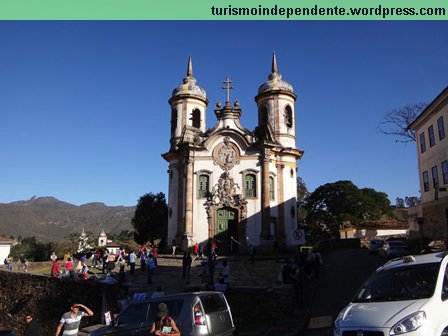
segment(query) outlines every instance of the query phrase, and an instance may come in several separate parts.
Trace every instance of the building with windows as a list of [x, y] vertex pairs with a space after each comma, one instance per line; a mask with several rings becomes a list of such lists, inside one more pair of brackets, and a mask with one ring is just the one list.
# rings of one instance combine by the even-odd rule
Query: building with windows
[[[446, 131], [448, 120], [448, 86], [436, 97], [408, 127], [416, 132], [418, 159], [418, 164], [420, 179], [421, 203], [419, 211], [414, 211], [413, 226], [416, 229], [419, 223], [423, 232], [426, 237], [435, 238], [448, 238], [448, 141]], [[418, 218], [423, 218], [423, 220], [418, 221]]]
[[249, 245], [267, 248], [295, 245], [293, 233], [297, 228], [297, 161], [304, 153], [296, 147], [296, 133], [295, 102], [297, 97], [291, 85], [283, 79], [278, 70], [275, 54], [273, 55], [271, 72], [266, 82], [261, 84], [255, 97], [258, 119], [258, 126], [252, 131], [240, 125], [240, 117], [243, 112], [238, 101], [230, 102], [231, 81], [227, 78], [224, 83], [227, 98], [224, 104], [218, 102], [214, 111], [217, 121], [213, 128], [206, 129], [206, 113], [208, 102], [205, 90], [197, 85], [193, 74], [192, 59], [188, 61], [187, 72], [182, 84], [174, 90], [169, 101], [171, 108], [171, 125], [170, 150], [162, 156], [169, 163], [168, 218], [168, 241], [186, 247], [196, 242], [205, 244], [218, 243], [218, 253], [245, 252]]

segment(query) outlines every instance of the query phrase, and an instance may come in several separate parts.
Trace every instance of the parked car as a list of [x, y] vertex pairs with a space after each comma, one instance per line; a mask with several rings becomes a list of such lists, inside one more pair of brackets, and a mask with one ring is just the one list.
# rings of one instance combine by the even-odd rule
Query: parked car
[[384, 242], [383, 246], [378, 249], [378, 255], [386, 259], [400, 257], [411, 254], [411, 252], [408, 246], [405, 241], [399, 240], [390, 240], [392, 241], [388, 241]]
[[15, 334], [11, 328], [5, 326], [0, 324], [0, 336], [15, 336]]
[[334, 336], [369, 335], [378, 335], [444, 336], [448, 336], [448, 321], [446, 313], [448, 309], [448, 255], [442, 252], [416, 256], [407, 256], [389, 261], [383, 266], [378, 269], [365, 281], [352, 300], [340, 313], [335, 321]]
[[134, 302], [130, 304], [120, 312], [119, 316], [111, 326], [104, 326], [94, 330], [91, 330], [87, 327], [84, 332], [88, 331], [88, 335], [92, 336], [107, 335], [131, 335], [148, 336], [153, 322], [157, 319], [158, 307], [159, 303], [164, 302], [168, 308], [168, 315], [174, 319], [180, 331], [182, 336], [231, 336], [235, 331], [235, 327], [229, 305], [223, 293], [210, 291], [212, 292], [206, 292], [184, 293], [164, 296], [153, 299]]
[[385, 241], [383, 240], [371, 240], [368, 244], [367, 249], [368, 247], [369, 254], [376, 254], [378, 253], [378, 249], [382, 247]]

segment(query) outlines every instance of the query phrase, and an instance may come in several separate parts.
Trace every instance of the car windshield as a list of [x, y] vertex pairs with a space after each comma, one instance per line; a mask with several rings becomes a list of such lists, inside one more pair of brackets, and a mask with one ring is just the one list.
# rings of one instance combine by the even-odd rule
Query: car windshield
[[428, 298], [432, 296], [434, 291], [439, 267], [440, 263], [426, 263], [428, 264], [409, 265], [376, 272], [368, 278], [354, 297], [353, 302], [377, 302], [392, 301], [411, 300]]

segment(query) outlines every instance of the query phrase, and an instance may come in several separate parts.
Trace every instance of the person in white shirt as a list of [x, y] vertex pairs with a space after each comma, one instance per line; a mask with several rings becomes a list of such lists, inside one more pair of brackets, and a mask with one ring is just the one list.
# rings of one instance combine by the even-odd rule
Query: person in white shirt
[[134, 274], [135, 268], [136, 259], [137, 257], [134, 251], [132, 251], [129, 255], [130, 275]]

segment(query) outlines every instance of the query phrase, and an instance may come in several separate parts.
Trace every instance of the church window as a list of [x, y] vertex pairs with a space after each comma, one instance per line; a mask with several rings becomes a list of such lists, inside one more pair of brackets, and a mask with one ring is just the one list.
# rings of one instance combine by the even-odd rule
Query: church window
[[174, 133], [177, 127], [177, 111], [176, 109], [172, 109], [171, 114], [171, 132]]
[[425, 134], [423, 133], [421, 133], [419, 137], [420, 141], [420, 152], [423, 153], [426, 151]]
[[422, 174], [423, 176], [423, 180], [424, 192], [429, 191], [430, 187], [429, 186], [429, 178], [428, 171], [424, 171]]
[[199, 184], [198, 192], [198, 196], [199, 198], [203, 198], [207, 196], [209, 189], [209, 176], [207, 175], [199, 175], [199, 181], [198, 186]]
[[435, 144], [435, 140], [434, 129], [432, 125], [428, 128], [428, 132], [429, 142], [430, 147], [433, 147]]
[[268, 123], [268, 110], [267, 106], [264, 105], [260, 108], [259, 113], [259, 125], [262, 126], [267, 125]]
[[441, 165], [442, 167], [443, 183], [444, 184], [448, 184], [448, 161], [446, 160], [444, 161], [443, 161]]
[[439, 184], [438, 169], [438, 167], [437, 166], [433, 166], [431, 170], [433, 186], [434, 188], [438, 188]]
[[438, 135], [439, 133], [439, 140], [443, 140], [445, 137], [445, 132], [444, 125], [443, 116], [437, 119]]
[[285, 123], [288, 128], [292, 128], [293, 126], [293, 116], [292, 109], [288, 104], [285, 109]]
[[247, 174], [245, 177], [245, 196], [248, 197], [256, 197], [256, 176], [252, 174]]
[[275, 187], [274, 180], [274, 179], [271, 175], [269, 178], [269, 188], [270, 200], [275, 200], [275, 194], [274, 185]]
[[196, 128], [200, 128], [201, 122], [201, 113], [199, 109], [194, 109], [192, 113], [192, 126]]

